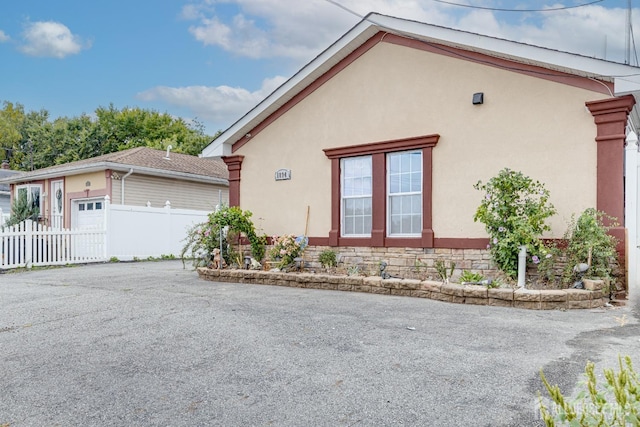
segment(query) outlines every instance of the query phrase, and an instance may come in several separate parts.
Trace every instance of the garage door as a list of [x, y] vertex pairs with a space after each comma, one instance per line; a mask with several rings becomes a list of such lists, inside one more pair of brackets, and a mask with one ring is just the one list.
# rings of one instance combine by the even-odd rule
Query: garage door
[[74, 228], [101, 228], [104, 223], [104, 199], [95, 199], [93, 200], [83, 200], [74, 202], [75, 206], [74, 212], [75, 220], [73, 224]]

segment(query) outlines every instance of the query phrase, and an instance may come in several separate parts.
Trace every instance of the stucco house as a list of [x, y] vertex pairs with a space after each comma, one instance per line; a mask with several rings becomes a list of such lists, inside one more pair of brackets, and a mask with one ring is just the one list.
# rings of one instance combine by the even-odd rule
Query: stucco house
[[640, 89], [640, 68], [457, 30], [373, 13], [365, 18], [228, 129], [202, 151], [203, 156], [221, 156], [229, 168], [230, 204], [252, 211], [268, 235], [308, 232], [310, 246], [317, 248], [332, 247], [355, 260], [388, 260], [390, 268], [400, 269], [439, 257], [450, 257], [461, 269], [488, 270], [487, 237], [483, 225], [472, 220], [483, 195], [472, 187], [479, 180], [486, 181], [508, 166], [544, 183], [559, 213], [551, 219], [552, 232], [546, 237], [562, 237], [571, 215], [592, 206], [618, 219], [621, 225], [611, 231], [621, 241], [620, 250], [623, 255], [626, 249], [624, 206], [624, 148], [627, 129], [636, 129], [640, 121], [635, 105]]
[[0, 180], [1, 184], [10, 184], [12, 199], [22, 191], [26, 192], [30, 200], [39, 206], [41, 222], [54, 227], [77, 228], [97, 225], [102, 222], [105, 196], [109, 196], [112, 204], [121, 205], [162, 207], [169, 201], [172, 208], [213, 211], [217, 204], [228, 202], [228, 174], [225, 164], [219, 159], [203, 158], [144, 147], [139, 147], [92, 158], [23, 173]]

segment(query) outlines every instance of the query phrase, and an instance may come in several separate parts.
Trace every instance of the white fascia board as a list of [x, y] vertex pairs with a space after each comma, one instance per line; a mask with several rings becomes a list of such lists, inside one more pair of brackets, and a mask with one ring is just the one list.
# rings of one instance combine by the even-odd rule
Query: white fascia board
[[231, 146], [236, 142], [247, 135], [253, 128], [300, 92], [363, 43], [378, 31], [372, 23], [365, 21], [361, 21], [341, 38], [311, 61], [257, 105], [220, 135], [202, 151], [202, 157], [211, 157], [231, 154]]
[[202, 151], [202, 157], [208, 157], [231, 154], [231, 146], [240, 139], [247, 136], [248, 132], [321, 75], [345, 57], [378, 31], [385, 31], [407, 37], [412, 37], [427, 42], [469, 50], [526, 64], [535, 65], [552, 70], [614, 82], [614, 95], [620, 95], [640, 92], [640, 68], [632, 66], [494, 37], [373, 13], [368, 15], [348, 32], [304, 67], [250, 111], [226, 130], [221, 135]]

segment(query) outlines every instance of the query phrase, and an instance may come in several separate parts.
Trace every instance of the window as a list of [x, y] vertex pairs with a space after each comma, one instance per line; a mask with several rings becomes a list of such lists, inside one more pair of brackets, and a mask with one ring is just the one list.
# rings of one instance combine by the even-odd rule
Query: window
[[361, 156], [363, 157], [346, 158], [341, 160], [341, 168], [342, 222], [342, 236], [370, 236], [371, 232], [372, 206], [372, 169], [371, 156]]
[[18, 198], [26, 196], [31, 205], [38, 208], [41, 216], [42, 212], [42, 202], [41, 198], [42, 186], [40, 185], [21, 185], [17, 187], [16, 194]]
[[388, 236], [419, 236], [422, 229], [422, 153], [418, 151], [399, 153], [391, 153], [387, 155], [387, 178], [388, 200], [387, 209], [388, 213], [387, 232]]
[[415, 247], [434, 247], [434, 234], [432, 228], [432, 180], [431, 175], [433, 150], [439, 139], [439, 134], [326, 149], [325, 154], [331, 161], [332, 192], [331, 201], [331, 227], [327, 243], [332, 246]]

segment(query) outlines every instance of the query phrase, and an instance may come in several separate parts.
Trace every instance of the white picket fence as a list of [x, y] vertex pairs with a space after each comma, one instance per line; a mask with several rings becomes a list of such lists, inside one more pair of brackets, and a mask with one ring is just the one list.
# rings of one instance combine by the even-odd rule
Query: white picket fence
[[0, 233], [0, 268], [15, 268], [24, 267], [73, 264], [102, 261], [107, 259], [105, 240], [106, 233], [104, 229], [92, 229], [74, 230], [54, 229], [35, 222], [31, 220], [27, 220], [11, 227], [5, 227]]
[[0, 227], [0, 269], [96, 262], [101, 262], [116, 258], [121, 261], [166, 256], [179, 257], [188, 229], [195, 224], [206, 221], [208, 212], [182, 209], [172, 209], [169, 202], [162, 208], [139, 206], [111, 205], [108, 195], [104, 202], [104, 216], [102, 225], [98, 227], [77, 229], [62, 229], [55, 227], [48, 227], [29, 220], [12, 227]]

